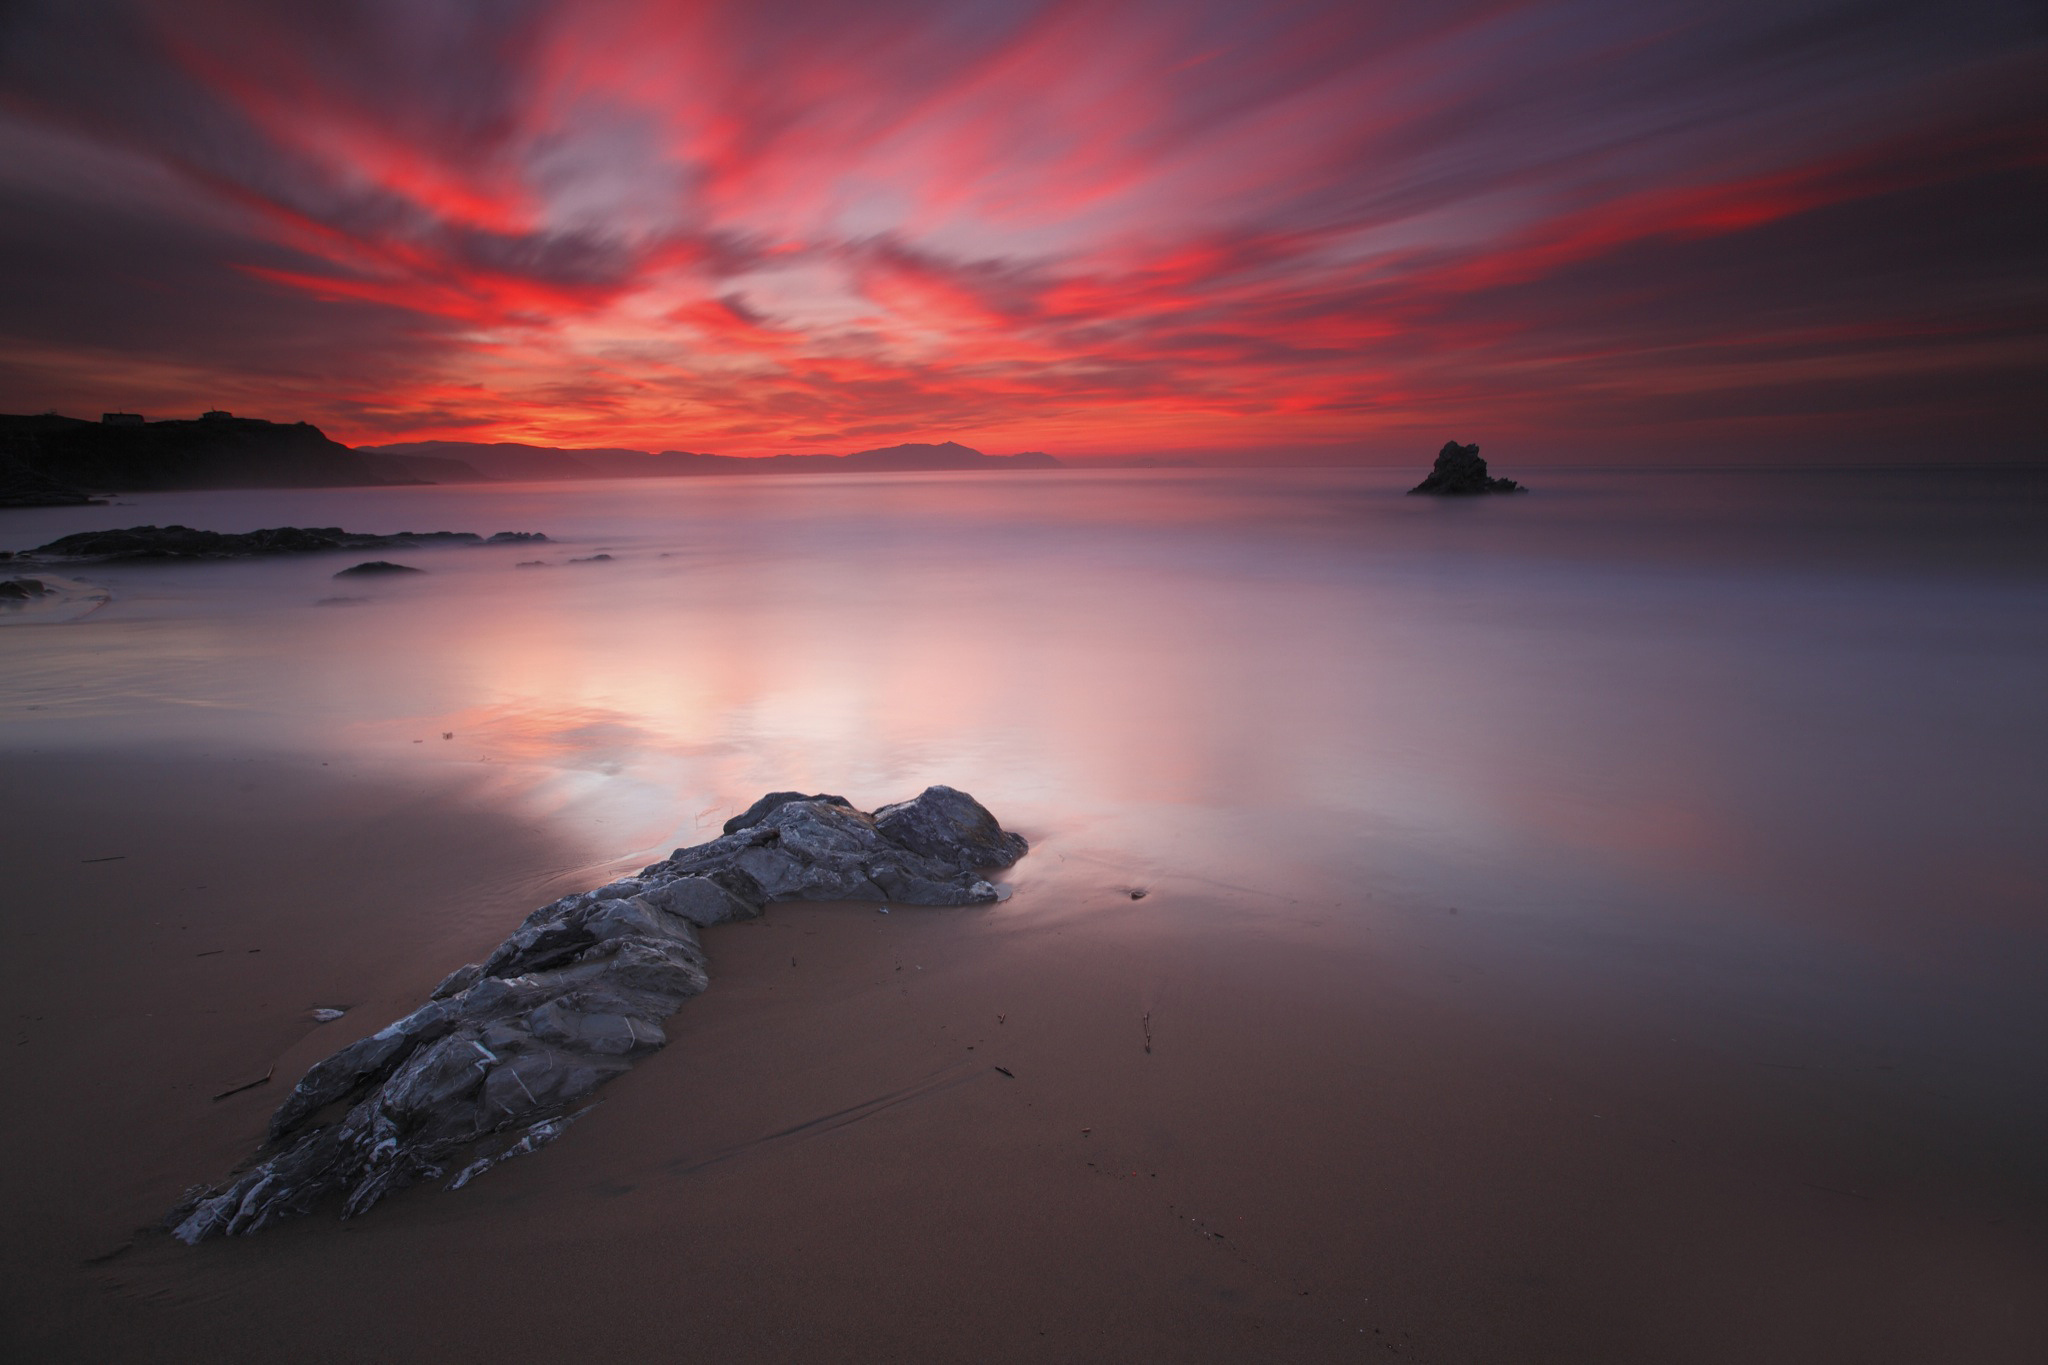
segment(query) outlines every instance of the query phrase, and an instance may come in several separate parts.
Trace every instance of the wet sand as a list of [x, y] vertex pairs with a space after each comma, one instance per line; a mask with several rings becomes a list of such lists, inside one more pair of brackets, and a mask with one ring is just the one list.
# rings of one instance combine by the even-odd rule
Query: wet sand
[[[1050, 879], [987, 911], [776, 905], [762, 921], [708, 932], [714, 985], [672, 1020], [670, 1046], [615, 1083], [559, 1144], [456, 1193], [416, 1188], [349, 1224], [324, 1215], [192, 1250], [136, 1229], [249, 1154], [282, 1090], [318, 1057], [401, 1014], [537, 904], [610, 871], [585, 849], [489, 807], [450, 776], [403, 778], [294, 761], [10, 756], [5, 793], [6, 928], [0, 1340], [12, 1358], [42, 1361], [676, 1360], [811, 1361], [2032, 1361], [2048, 1357], [2048, 1227], [2011, 1172], [1953, 1171], [1925, 1155], [1942, 1119], [1797, 1068], [1765, 1072], [1729, 1038], [1672, 1037], [1599, 1000], [1561, 1008], [1472, 957], [1435, 971], [1389, 924], [1302, 905], [1250, 918], [1239, 893], [1166, 882], [1134, 902], [1109, 871]], [[217, 1102], [210, 1095], [274, 1069], [274, 1082]], [[322, 1004], [350, 1008], [339, 1024], [309, 1021]]]

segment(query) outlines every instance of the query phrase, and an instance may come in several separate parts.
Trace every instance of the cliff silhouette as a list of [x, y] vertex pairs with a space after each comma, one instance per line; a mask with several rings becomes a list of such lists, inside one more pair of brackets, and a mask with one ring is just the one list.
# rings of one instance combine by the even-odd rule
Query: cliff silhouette
[[94, 492], [180, 489], [330, 487], [423, 482], [417, 477], [379, 470], [373, 461], [326, 437], [318, 428], [304, 422], [287, 424], [214, 413], [196, 420], [94, 422], [52, 414], [29, 416], [0, 415], [0, 506], [64, 505], [90, 501]]

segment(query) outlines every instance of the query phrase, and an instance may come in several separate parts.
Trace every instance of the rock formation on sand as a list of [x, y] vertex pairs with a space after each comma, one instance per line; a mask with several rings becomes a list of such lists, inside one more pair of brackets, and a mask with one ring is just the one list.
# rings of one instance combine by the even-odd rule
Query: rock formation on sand
[[188, 1245], [215, 1236], [251, 1233], [339, 1194], [344, 1218], [362, 1213], [395, 1189], [448, 1175], [455, 1189], [496, 1164], [549, 1143], [582, 1112], [576, 1109], [597, 1087], [666, 1043], [662, 1021], [709, 983], [697, 927], [756, 916], [776, 900], [882, 900], [925, 905], [981, 905], [1000, 896], [977, 870], [1010, 866], [1028, 849], [970, 795], [934, 785], [914, 799], [865, 814], [838, 797], [775, 792], [729, 823], [722, 838], [677, 852], [634, 875], [539, 908], [481, 963], [462, 967], [440, 982], [425, 1006], [311, 1067], [273, 1116], [262, 1158], [221, 1187], [194, 1189], [166, 1223]]
[[1464, 445], [1451, 441], [1445, 444], [1436, 459], [1430, 474], [1408, 493], [1447, 496], [1527, 492], [1526, 488], [1513, 480], [1489, 477], [1486, 462], [1480, 457], [1478, 444]]
[[77, 533], [38, 547], [30, 555], [103, 560], [173, 559], [178, 560], [244, 558], [348, 550], [412, 549], [438, 545], [523, 544], [548, 542], [548, 536], [537, 532], [500, 532], [488, 537], [466, 532], [401, 532], [385, 535], [346, 532], [336, 527], [319, 528], [277, 527], [245, 533], [222, 533], [177, 526], [150, 526]]

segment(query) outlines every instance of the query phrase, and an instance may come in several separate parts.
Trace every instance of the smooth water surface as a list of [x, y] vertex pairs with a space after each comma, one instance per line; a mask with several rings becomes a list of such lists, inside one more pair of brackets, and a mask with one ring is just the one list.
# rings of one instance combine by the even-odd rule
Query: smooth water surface
[[1338, 914], [1428, 970], [1463, 969], [1566, 1010], [1589, 1000], [1648, 1030], [1679, 1016], [1788, 1066], [1851, 1067], [1953, 1102], [1991, 1150], [2021, 1154], [2048, 1132], [2041, 1086], [2048, 1027], [2036, 985], [2048, 956], [2048, 481], [2033, 473], [1537, 473], [1534, 496], [1448, 503], [1400, 496], [1405, 480], [1376, 472], [1130, 472], [742, 479], [131, 496], [115, 507], [7, 513], [0, 548], [22, 549], [76, 529], [173, 521], [230, 532], [277, 524], [548, 533], [552, 545], [431, 550], [394, 556], [428, 572], [391, 580], [333, 579], [354, 557], [70, 569], [112, 599], [80, 620], [0, 627], [0, 749], [244, 749], [367, 763], [469, 765], [622, 863], [709, 836], [725, 815], [775, 787], [839, 792], [867, 807], [943, 781], [974, 792], [1038, 846], [1015, 873], [1018, 913], [1061, 915], [1063, 886], [1203, 886], [1284, 934], [1306, 914]]

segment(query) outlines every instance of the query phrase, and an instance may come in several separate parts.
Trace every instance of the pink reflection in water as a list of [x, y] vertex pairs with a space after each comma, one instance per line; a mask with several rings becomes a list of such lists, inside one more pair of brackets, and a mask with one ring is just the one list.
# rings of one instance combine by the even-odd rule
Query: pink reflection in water
[[[651, 483], [158, 495], [119, 509], [53, 509], [10, 524], [19, 546], [94, 524], [184, 521], [230, 531], [280, 523], [550, 532], [557, 545], [420, 551], [416, 579], [336, 586], [337, 562], [101, 567], [88, 573], [115, 601], [77, 626], [6, 632], [5, 744], [238, 745], [415, 762], [494, 764], [546, 810], [606, 809], [587, 832], [619, 856], [696, 833], [770, 787], [824, 788], [875, 804], [941, 780], [971, 789], [1059, 856], [1088, 853], [1136, 878], [1182, 875], [1241, 885], [1248, 862], [1292, 896], [1323, 896], [1373, 877], [1521, 915], [1618, 906], [1634, 917], [1756, 918], [1914, 951], [1944, 940], [1956, 886], [1973, 888], [1959, 914], [2029, 932], [2043, 870], [2023, 827], [2044, 803], [2042, 728], [1997, 720], [2030, 714], [2047, 658], [2038, 488], [1972, 490], [1903, 474], [1844, 489], [1780, 476], [1551, 475], [1532, 498], [1454, 506], [1398, 496], [1404, 479], [1368, 472], [724, 478]], [[1050, 856], [1019, 869], [1024, 879], [1054, 875]]]

